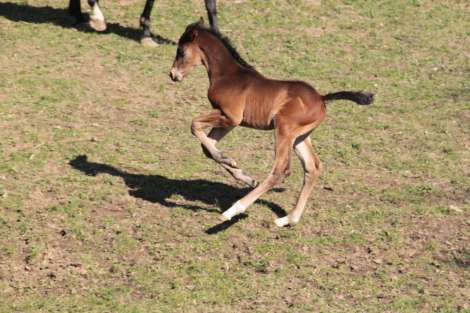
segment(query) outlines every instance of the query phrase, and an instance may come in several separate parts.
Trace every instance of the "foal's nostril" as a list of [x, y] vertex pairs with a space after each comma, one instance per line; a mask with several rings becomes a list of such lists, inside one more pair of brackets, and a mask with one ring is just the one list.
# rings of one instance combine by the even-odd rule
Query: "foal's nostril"
[[172, 67], [169, 74], [171, 79], [176, 82], [177, 81], [179, 81], [179, 73], [177, 69], [173, 67]]
[[169, 75], [170, 75], [170, 77], [173, 81], [177, 82], [182, 80], [182, 76], [180, 72], [174, 68], [172, 68]]

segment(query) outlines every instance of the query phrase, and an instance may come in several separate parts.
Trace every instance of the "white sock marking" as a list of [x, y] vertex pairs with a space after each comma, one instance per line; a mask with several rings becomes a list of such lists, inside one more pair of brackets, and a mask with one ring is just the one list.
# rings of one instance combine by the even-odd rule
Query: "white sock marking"
[[240, 203], [240, 201], [238, 201], [234, 204], [227, 210], [222, 214], [227, 220], [231, 220], [234, 216], [242, 213], [245, 212], [246, 208], [243, 204]]
[[280, 227], [283, 227], [289, 224], [289, 218], [288, 216], [284, 216], [286, 217], [279, 218], [275, 220], [275, 224]]

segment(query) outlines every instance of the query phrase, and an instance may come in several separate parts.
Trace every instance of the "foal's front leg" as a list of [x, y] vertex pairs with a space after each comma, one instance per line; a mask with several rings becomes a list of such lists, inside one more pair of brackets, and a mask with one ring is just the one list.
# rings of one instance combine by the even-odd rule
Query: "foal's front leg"
[[[257, 184], [257, 182], [247, 175], [239, 168], [234, 160], [226, 156], [216, 147], [216, 143], [220, 140], [236, 126], [232, 121], [218, 110], [214, 110], [213, 112], [193, 119], [191, 127], [192, 132], [201, 142], [205, 155], [214, 160], [227, 170], [234, 178], [249, 185], [254, 188]], [[208, 137], [205, 133], [204, 128], [212, 127]]]
[[[225, 163], [218, 163], [223, 167], [237, 180], [244, 183], [253, 188], [257, 186], [258, 182], [249, 176], [244, 173], [240, 168], [236, 166], [236, 162], [234, 160], [230, 159], [232, 162], [231, 166]], [[233, 129], [233, 126], [226, 128], [213, 128], [209, 133], [208, 138], [212, 141], [214, 145]], [[209, 151], [202, 144], [203, 152], [207, 157], [212, 158]], [[223, 154], [222, 152], [222, 157], [227, 158]]]
[[276, 146], [275, 159], [272, 171], [267, 178], [263, 182], [241, 199], [233, 204], [229, 209], [224, 212], [221, 217], [222, 220], [230, 220], [235, 216], [242, 213], [263, 194], [278, 184], [282, 182], [285, 177], [289, 174], [290, 158], [293, 142], [293, 138], [285, 134], [283, 130], [278, 128], [276, 131]]

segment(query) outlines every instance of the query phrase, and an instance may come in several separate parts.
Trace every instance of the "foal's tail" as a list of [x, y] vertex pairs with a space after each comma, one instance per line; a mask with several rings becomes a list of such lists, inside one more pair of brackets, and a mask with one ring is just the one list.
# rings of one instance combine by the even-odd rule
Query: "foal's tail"
[[361, 105], [368, 105], [374, 102], [374, 94], [366, 92], [354, 91], [339, 91], [341, 92], [330, 93], [323, 96], [321, 97], [325, 101], [344, 100], [349, 100]]

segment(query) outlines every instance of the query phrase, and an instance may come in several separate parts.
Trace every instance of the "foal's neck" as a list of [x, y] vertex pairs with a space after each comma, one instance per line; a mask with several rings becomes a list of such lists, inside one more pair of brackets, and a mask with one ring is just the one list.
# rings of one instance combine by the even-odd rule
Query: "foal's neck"
[[208, 73], [209, 79], [211, 83], [216, 80], [228, 75], [235, 73], [236, 71], [240, 69], [240, 65], [238, 63], [233, 57], [228, 50], [220, 40], [213, 35], [205, 31], [204, 35], [199, 38], [199, 46], [203, 53], [203, 63]]

